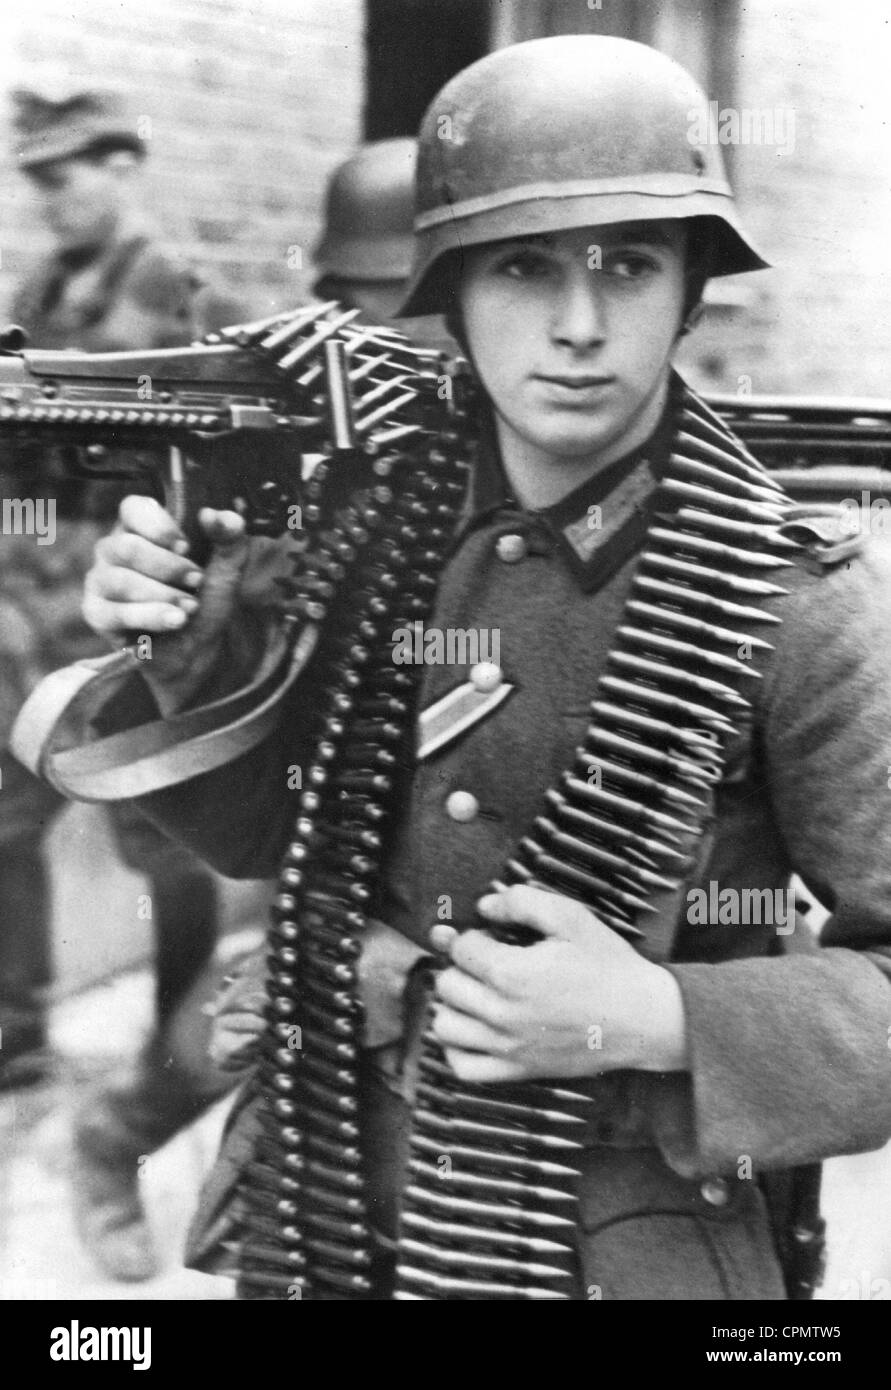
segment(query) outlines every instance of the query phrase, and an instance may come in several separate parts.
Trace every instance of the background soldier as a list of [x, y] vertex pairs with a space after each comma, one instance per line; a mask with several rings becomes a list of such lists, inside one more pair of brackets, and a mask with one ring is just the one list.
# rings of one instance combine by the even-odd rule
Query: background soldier
[[[33, 347], [103, 351], [180, 346], [240, 316], [236, 302], [215, 292], [186, 264], [161, 245], [140, 208], [140, 179], [147, 148], [119, 95], [83, 89], [58, 96], [22, 90], [14, 94], [19, 166], [38, 192], [55, 247], [16, 293], [11, 312]], [[138, 1161], [190, 1121], [222, 1085], [197, 1046], [183, 1048], [195, 1030], [173, 1016], [212, 956], [217, 930], [216, 889], [208, 871], [124, 805], [111, 816], [118, 849], [127, 865], [148, 874], [155, 943], [157, 1023], [132, 1075], [88, 1098], [76, 1121], [73, 1179], [78, 1227], [85, 1242], [106, 1272], [120, 1279], [146, 1279], [159, 1267], [137, 1186]], [[45, 1031], [42, 994], [51, 977], [51, 905], [41, 837], [64, 803], [4, 752], [0, 814], [0, 1024], [3, 1029], [3, 1085], [20, 1084], [41, 1074]], [[102, 521], [85, 513], [79, 488], [59, 482], [49, 465], [39, 474], [20, 472], [4, 479], [4, 495], [54, 494], [59, 510], [55, 544], [38, 547], [30, 537], [5, 538], [0, 585], [18, 620], [4, 635], [4, 696], [17, 697], [42, 673], [99, 651], [80, 614], [82, 583]]]
[[181, 345], [237, 319], [241, 310], [234, 299], [220, 294], [158, 239], [142, 208], [141, 174], [148, 148], [121, 96], [113, 91], [80, 90], [57, 99], [19, 88], [13, 95], [19, 166], [38, 192], [45, 221], [56, 242], [51, 252], [19, 289], [12, 304], [12, 319], [27, 328], [30, 347], [75, 348], [85, 351], [108, 351]]
[[312, 290], [322, 300], [336, 299], [346, 306], [358, 308], [367, 321], [385, 324], [394, 323], [419, 345], [454, 354], [458, 348], [447, 332], [441, 315], [429, 315], [402, 321], [398, 316], [411, 271], [413, 256], [414, 183], [417, 160], [417, 139], [400, 137], [367, 143], [341, 164], [331, 177], [327, 191], [325, 225], [314, 255], [318, 275]]
[[418, 142], [407, 137], [383, 140], [364, 145], [337, 168], [330, 179], [327, 192], [324, 230], [314, 252], [317, 275], [312, 291], [322, 300], [334, 299], [359, 309], [372, 321], [386, 323], [396, 317], [411, 270], [413, 251], [414, 181]]

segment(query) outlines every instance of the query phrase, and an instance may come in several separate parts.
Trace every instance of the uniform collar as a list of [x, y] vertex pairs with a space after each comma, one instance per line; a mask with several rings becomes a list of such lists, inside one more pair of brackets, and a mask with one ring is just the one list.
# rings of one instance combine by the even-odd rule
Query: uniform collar
[[674, 433], [678, 394], [684, 387], [679, 378], [673, 374], [664, 411], [654, 432], [644, 443], [574, 489], [553, 506], [533, 511], [522, 508], [511, 495], [500, 457], [494, 424], [487, 412], [481, 428], [479, 445], [467, 498], [462, 534], [490, 522], [501, 535], [515, 530], [526, 537], [531, 553], [546, 553], [557, 547], [583, 591], [588, 592], [600, 587], [639, 548], [655, 510], [655, 497], [669, 457]]

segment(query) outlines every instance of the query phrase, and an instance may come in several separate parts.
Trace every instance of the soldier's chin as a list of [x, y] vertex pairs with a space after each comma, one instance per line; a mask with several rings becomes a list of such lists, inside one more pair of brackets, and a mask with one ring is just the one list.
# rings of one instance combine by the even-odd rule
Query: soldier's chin
[[613, 450], [623, 434], [622, 428], [611, 428], [602, 423], [595, 427], [589, 422], [583, 426], [579, 423], [569, 423], [548, 431], [539, 441], [545, 452], [552, 454], [556, 460], [573, 460], [596, 459], [605, 449]]

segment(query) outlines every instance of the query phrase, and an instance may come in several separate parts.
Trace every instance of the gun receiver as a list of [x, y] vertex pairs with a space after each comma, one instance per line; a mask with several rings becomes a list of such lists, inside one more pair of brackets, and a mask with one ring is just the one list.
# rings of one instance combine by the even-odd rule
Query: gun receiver
[[[443, 381], [458, 383], [462, 365], [415, 347], [396, 330], [356, 324], [357, 312], [324, 303], [255, 323], [230, 327], [188, 348], [101, 354], [23, 350], [15, 345], [0, 351], [0, 440], [12, 445], [74, 446], [67, 467], [84, 478], [163, 484], [169, 506], [183, 523], [203, 505], [237, 508], [255, 533], [278, 534], [288, 526], [288, 508], [299, 500], [312, 455], [324, 455], [335, 461], [333, 494], [380, 478], [383, 454], [398, 464], [398, 449], [427, 432], [444, 428], [454, 408], [455, 391]], [[6, 343], [16, 345], [22, 335], [10, 329]]]

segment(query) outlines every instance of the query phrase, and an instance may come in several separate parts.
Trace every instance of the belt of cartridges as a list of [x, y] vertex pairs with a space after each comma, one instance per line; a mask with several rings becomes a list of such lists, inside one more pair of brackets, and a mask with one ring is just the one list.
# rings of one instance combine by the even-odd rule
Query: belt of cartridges
[[[366, 488], [324, 524], [319, 509], [310, 546], [297, 562], [291, 597], [297, 619], [326, 620], [313, 695], [319, 714], [318, 736], [274, 902], [268, 942], [268, 1019], [258, 1072], [262, 1132], [239, 1186], [244, 1211], [238, 1293], [245, 1298], [373, 1297], [373, 1242], [365, 1199], [358, 1073], [361, 1015], [356, 966], [385, 847], [387, 821], [400, 775], [408, 779], [417, 669], [392, 662], [392, 632], [428, 615], [464, 491], [471, 427], [455, 403], [435, 440], [416, 429], [381, 447], [384, 474], [398, 465], [399, 485]], [[586, 741], [502, 874], [500, 883], [538, 883], [580, 900], [616, 931], [639, 941], [660, 894], [677, 891], [722, 769], [723, 745], [749, 704], [745, 691], [759, 675], [748, 655], [770, 646], [750, 628], [778, 620], [758, 603], [784, 591], [768, 575], [788, 565], [793, 544], [779, 533], [789, 499], [714, 415], [688, 390], [681, 399], [672, 455], [662, 486], [667, 509], [649, 528], [623, 618], [594, 698]], [[402, 1213], [396, 1300], [569, 1300], [580, 1297], [576, 1283], [577, 1167], [587, 1097], [545, 1082], [480, 1087], [458, 1081], [429, 1030], [425, 1036]], [[324, 463], [311, 484], [321, 501], [327, 481]], [[450, 1180], [443, 1183], [437, 1158], [450, 1156]]]

